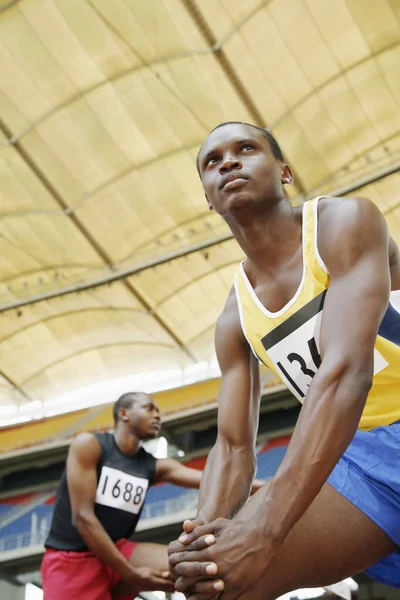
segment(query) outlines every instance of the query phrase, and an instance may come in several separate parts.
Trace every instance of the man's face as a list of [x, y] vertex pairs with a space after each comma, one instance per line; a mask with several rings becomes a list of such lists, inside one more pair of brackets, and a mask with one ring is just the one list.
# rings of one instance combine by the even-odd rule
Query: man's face
[[143, 440], [155, 438], [159, 433], [161, 426], [161, 422], [159, 410], [153, 398], [145, 393], [137, 396], [130, 409], [125, 412], [133, 432]]
[[221, 127], [212, 132], [206, 140], [199, 154], [199, 169], [207, 200], [210, 206], [223, 216], [234, 213], [238, 209], [270, 199], [283, 197], [283, 181], [288, 167], [275, 159], [268, 140], [262, 132], [248, 125], [230, 124]]

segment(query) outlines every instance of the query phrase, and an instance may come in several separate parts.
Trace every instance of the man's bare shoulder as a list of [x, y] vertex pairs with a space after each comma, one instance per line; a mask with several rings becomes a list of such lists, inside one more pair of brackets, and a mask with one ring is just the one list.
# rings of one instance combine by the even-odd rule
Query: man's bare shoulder
[[376, 205], [369, 198], [359, 197], [341, 197], [335, 198], [327, 197], [320, 200], [318, 208], [318, 245], [322, 258], [329, 269], [337, 264], [340, 256], [342, 261], [349, 263], [367, 252], [374, 252], [381, 247], [383, 242], [389, 250], [389, 238], [387, 225], [384, 218]]
[[331, 197], [327, 196], [320, 199], [318, 206], [319, 226], [331, 227], [337, 224], [345, 224], [348, 226], [362, 226], [362, 221], [366, 218], [382, 218], [381, 214], [378, 208], [370, 199], [363, 197]]
[[69, 450], [69, 456], [75, 455], [75, 457], [89, 459], [87, 460], [97, 461], [101, 454], [101, 448], [100, 444], [98, 440], [94, 434], [90, 432], [82, 432], [77, 435], [72, 441]]
[[217, 350], [220, 345], [229, 346], [233, 345], [237, 347], [238, 345], [249, 350], [249, 347], [242, 330], [238, 304], [234, 286], [232, 286], [224, 307], [217, 321], [215, 336]]
[[71, 446], [78, 447], [82, 447], [90, 445], [94, 447], [101, 447], [95, 435], [91, 432], [81, 432], [76, 435], [71, 442]]
[[239, 327], [241, 331], [240, 317], [236, 294], [234, 286], [232, 286], [229, 293], [223, 309], [218, 318], [217, 323], [217, 328], [224, 327]]

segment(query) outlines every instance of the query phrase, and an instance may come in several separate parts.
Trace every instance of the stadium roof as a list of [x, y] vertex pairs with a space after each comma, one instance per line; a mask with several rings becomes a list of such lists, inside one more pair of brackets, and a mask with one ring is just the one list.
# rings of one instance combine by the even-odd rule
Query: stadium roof
[[224, 120], [243, 120], [272, 129], [297, 175], [291, 194], [295, 204], [319, 194], [353, 194], [371, 197], [387, 217], [393, 236], [400, 242], [399, 174], [400, 158], [400, 3], [396, 0], [43, 0], [0, 0], [0, 196], [0, 404], [4, 411], [33, 401], [43, 403], [85, 386], [123, 376], [174, 369], [178, 372], [213, 360], [213, 329], [242, 254], [220, 217], [208, 212], [195, 167], [196, 152], [209, 130]]

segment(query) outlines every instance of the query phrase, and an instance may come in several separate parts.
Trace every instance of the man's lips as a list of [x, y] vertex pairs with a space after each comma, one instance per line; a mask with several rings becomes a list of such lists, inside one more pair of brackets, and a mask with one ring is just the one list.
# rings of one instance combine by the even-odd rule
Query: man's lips
[[232, 174], [223, 179], [220, 189], [222, 190], [226, 190], [235, 189], [236, 187], [240, 187], [244, 182], [248, 180], [249, 179], [241, 174]]

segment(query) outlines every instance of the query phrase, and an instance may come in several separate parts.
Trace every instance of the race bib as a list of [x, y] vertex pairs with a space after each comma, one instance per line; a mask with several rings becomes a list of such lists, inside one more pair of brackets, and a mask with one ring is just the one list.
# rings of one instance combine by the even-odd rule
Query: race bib
[[143, 478], [137, 477], [107, 466], [103, 466], [101, 472], [100, 479], [97, 488], [95, 502], [99, 504], [123, 510], [134, 514], [138, 514], [143, 504], [149, 484], [148, 480]]
[[[262, 342], [268, 356], [282, 380], [297, 398], [302, 402], [315, 375], [321, 363], [321, 359], [319, 347], [319, 337], [323, 307], [326, 291], [324, 291], [263, 338]], [[389, 364], [375, 348], [374, 353], [374, 375], [383, 369]]]

